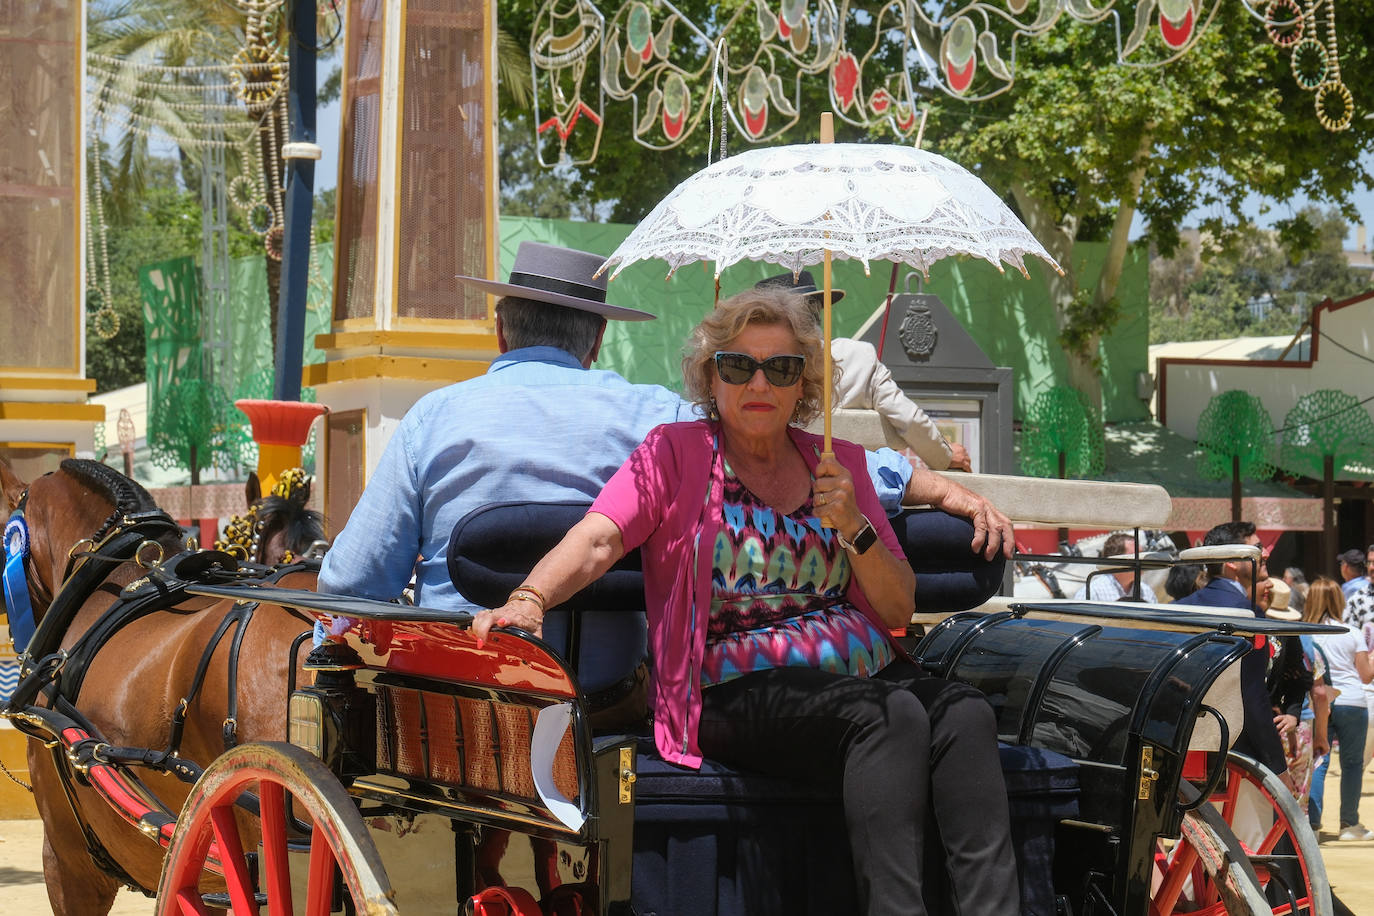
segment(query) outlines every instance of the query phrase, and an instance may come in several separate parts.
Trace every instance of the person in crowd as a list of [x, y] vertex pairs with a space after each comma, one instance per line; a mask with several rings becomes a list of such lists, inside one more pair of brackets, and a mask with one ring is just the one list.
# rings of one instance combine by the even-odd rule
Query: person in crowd
[[[949, 442], [922, 408], [910, 399], [894, 380], [872, 344], [847, 338], [833, 338], [831, 344], [832, 363], [839, 367], [839, 375], [834, 387], [832, 406], [836, 408], [874, 409], [894, 430], [903, 441], [930, 469], [971, 471], [971, 456], [962, 444]], [[770, 277], [757, 283], [755, 287], [783, 289], [804, 295], [819, 324], [823, 307], [823, 291], [818, 290], [811, 272], [803, 270], [795, 275], [791, 272]], [[832, 305], [845, 297], [844, 290], [832, 289]]]
[[[697, 417], [696, 407], [662, 386], [632, 384], [614, 372], [592, 369], [608, 320], [644, 320], [652, 314], [606, 303], [606, 279], [594, 277], [603, 256], [529, 241], [519, 246], [508, 283], [463, 276], [464, 284], [498, 295], [495, 334], [501, 354], [483, 375], [439, 389], [421, 398], [400, 421], [348, 522], [334, 540], [319, 576], [319, 591], [392, 601], [414, 578], [416, 604], [471, 613], [479, 609], [457, 592], [446, 569], [449, 538], [456, 523], [472, 510], [499, 501], [562, 502], [591, 499], [650, 430], [660, 424]], [[644, 710], [647, 690], [647, 628], [642, 615], [589, 612], [582, 615], [581, 656], [573, 661], [592, 710]], [[903, 497], [913, 504], [927, 503], [973, 520], [976, 533], [970, 548], [990, 559], [1001, 549], [1009, 556], [1014, 542], [1010, 522], [979, 496], [933, 472], [917, 469], [895, 451], [871, 455], [870, 474], [889, 511], [896, 511]], [[565, 645], [566, 614], [551, 614], [545, 631], [554, 646]], [[340, 617], [331, 627], [337, 635], [350, 621]], [[628, 727], [630, 723], [604, 722], [605, 727]]]
[[[1236, 749], [1256, 759], [1292, 787], [1279, 730], [1289, 724], [1286, 719], [1273, 714], [1267, 682], [1271, 650], [1287, 665], [1300, 664], [1294, 653], [1272, 650], [1267, 639], [1258, 636], [1256, 649], [1242, 657], [1240, 672], [1244, 723], [1235, 744]], [[1175, 604], [1248, 609], [1257, 616], [1264, 616], [1264, 602], [1268, 602], [1267, 569], [1262, 556], [1257, 566], [1248, 560], [1231, 560], [1206, 564], [1207, 584], [1197, 591], [1178, 600]], [[1202, 546], [1242, 545], [1259, 547], [1260, 539], [1252, 522], [1226, 522], [1209, 530], [1204, 537]], [[1305, 685], [1301, 673], [1283, 673], [1279, 675], [1284, 681], [1286, 690], [1308, 690], [1311, 686], [1310, 674]], [[1266, 588], [1261, 592], [1259, 582], [1265, 582]]]
[[[1308, 636], [1284, 638], [1280, 643], [1283, 651], [1301, 652], [1300, 670], [1311, 685], [1307, 691], [1294, 695], [1279, 673], [1290, 669], [1278, 658], [1270, 666], [1269, 688], [1275, 720], [1284, 745], [1288, 773], [1292, 781], [1291, 790], [1302, 812], [1308, 811], [1314, 760], [1323, 758], [1329, 751], [1327, 728], [1330, 705], [1326, 690], [1324, 662]], [[1264, 612], [1268, 618], [1290, 621], [1302, 620], [1302, 614], [1291, 607], [1291, 597], [1296, 593], [1285, 581], [1270, 578], [1270, 601]]]
[[1169, 567], [1165, 583], [1165, 590], [1172, 601], [1176, 601], [1194, 593], [1205, 583], [1205, 575], [1203, 566], [1195, 564], [1180, 564]]
[[1361, 629], [1367, 624], [1374, 623], [1374, 583], [1367, 579], [1362, 586], [1349, 592], [1345, 592], [1345, 586], [1348, 582], [1342, 585], [1343, 593], [1346, 597], [1346, 606], [1343, 619], [1346, 624]]
[[1347, 600], [1356, 592], [1369, 585], [1370, 581], [1367, 575], [1367, 553], [1356, 548], [1351, 548], [1341, 553], [1338, 557], [1339, 571], [1343, 581], [1340, 587]]
[[1304, 572], [1299, 567], [1289, 567], [1284, 570], [1283, 580], [1289, 587], [1291, 591], [1289, 607], [1300, 615], [1304, 608], [1308, 585]]
[[[1360, 824], [1359, 803], [1362, 788], [1363, 766], [1362, 756], [1368, 729], [1368, 716], [1363, 687], [1374, 679], [1374, 668], [1368, 648], [1358, 630], [1347, 626], [1339, 634], [1315, 634], [1313, 640], [1325, 659], [1334, 695], [1331, 708], [1328, 732], [1332, 743], [1338, 746], [1341, 764], [1339, 830], [1338, 839], [1345, 841], [1374, 839], [1374, 833]], [[1311, 583], [1304, 618], [1307, 622], [1339, 625], [1342, 621], [1344, 597], [1337, 582], [1323, 575]], [[1315, 832], [1320, 829], [1327, 765], [1324, 760], [1314, 771], [1309, 808], [1309, 820]]]
[[801, 429], [819, 410], [823, 380], [820, 334], [802, 298], [782, 290], [749, 289], [722, 302], [693, 331], [682, 369], [688, 395], [705, 409], [707, 420], [657, 427], [614, 474], [583, 519], [533, 570], [504, 607], [476, 615], [471, 632], [487, 639], [492, 627], [513, 625], [538, 633], [546, 612], [602, 574], [629, 549], [641, 548], [653, 657], [654, 738], [659, 753], [670, 762], [695, 769], [705, 756], [740, 768], [841, 786], [861, 913], [924, 913], [921, 867], [927, 806], [932, 806], [949, 865], [957, 913], [1002, 914], [1020, 911], [993, 712], [981, 693], [925, 674], [905, 656], [889, 632], [908, 623], [921, 590], [879, 505], [858, 447], [836, 439], [832, 453], [822, 453], [820, 438]]
[[[1134, 591], [1137, 575], [1132, 569], [1118, 572], [1094, 574], [1075, 594], [1074, 598], [1108, 602], [1124, 600], [1136, 600]], [[1101, 553], [1101, 557], [1136, 557], [1136, 540], [1130, 532], [1116, 532], [1107, 537]], [[1141, 581], [1139, 600], [1150, 603], [1156, 603], [1158, 599], [1152, 587]], [[1090, 584], [1091, 596], [1087, 593]]]

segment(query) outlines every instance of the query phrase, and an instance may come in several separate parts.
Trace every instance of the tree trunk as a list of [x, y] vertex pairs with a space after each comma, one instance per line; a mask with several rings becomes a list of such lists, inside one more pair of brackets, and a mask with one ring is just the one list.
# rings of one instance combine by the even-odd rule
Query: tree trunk
[[[1031, 194], [1025, 182], [1014, 181], [1011, 190], [1026, 225], [1060, 265], [1064, 272], [1063, 276], [1049, 276], [1048, 288], [1056, 310], [1056, 325], [1062, 334], [1069, 322], [1069, 309], [1079, 290], [1072, 255], [1080, 219], [1080, 214], [1069, 213], [1058, 219], [1048, 204]], [[1150, 154], [1152, 135], [1147, 131], [1140, 139], [1135, 158], [1136, 166], [1129, 176], [1127, 188], [1120, 199], [1108, 244], [1106, 258], [1093, 293], [1093, 306], [1102, 306], [1115, 297], [1124, 267], [1124, 260], [1129, 248], [1129, 231], [1134, 218]], [[1101, 415], [1102, 403], [1101, 377], [1098, 365], [1101, 331], [1084, 335], [1081, 348], [1065, 350], [1071, 385], [1086, 396], [1089, 404]]]

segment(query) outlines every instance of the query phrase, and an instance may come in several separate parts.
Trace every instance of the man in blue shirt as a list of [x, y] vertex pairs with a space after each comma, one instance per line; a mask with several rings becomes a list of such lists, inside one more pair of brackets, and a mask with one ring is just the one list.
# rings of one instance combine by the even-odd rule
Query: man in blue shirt
[[[508, 284], [462, 276], [463, 283], [498, 295], [496, 328], [499, 356], [484, 375], [439, 389], [421, 398], [400, 421], [346, 526], [334, 539], [319, 576], [319, 591], [388, 600], [398, 597], [415, 574], [415, 604], [458, 610], [477, 610], [453, 585], [447, 569], [449, 538], [456, 523], [475, 508], [499, 502], [561, 502], [591, 500], [652, 428], [663, 423], [699, 418], [693, 406], [662, 386], [632, 384], [614, 372], [592, 369], [608, 319], [645, 320], [653, 315], [605, 303], [606, 280], [592, 276], [604, 259], [594, 254], [527, 242], [520, 245]], [[930, 472], [917, 472], [903, 456], [885, 449], [869, 456], [870, 472], [887, 509], [895, 512], [903, 497], [970, 517], [987, 534], [982, 548], [989, 557], [1011, 549], [1011, 524], [984, 500]], [[647, 630], [643, 615], [583, 613], [581, 658], [575, 660], [583, 688], [592, 692], [621, 685], [637, 662], [646, 656]], [[554, 610], [544, 620], [544, 638], [556, 647], [564, 644], [567, 617]]]

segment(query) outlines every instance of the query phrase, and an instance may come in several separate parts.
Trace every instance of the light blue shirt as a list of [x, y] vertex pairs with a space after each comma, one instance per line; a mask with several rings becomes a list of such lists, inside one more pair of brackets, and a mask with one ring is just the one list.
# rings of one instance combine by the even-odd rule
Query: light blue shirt
[[[700, 418], [695, 406], [661, 385], [632, 384], [614, 372], [584, 369], [571, 354], [551, 346], [512, 350], [494, 360], [486, 374], [426, 394], [407, 412], [387, 446], [346, 526], [337, 534], [323, 562], [318, 591], [387, 600], [398, 597], [415, 574], [415, 604], [444, 609], [477, 611], [453, 586], [446, 567], [450, 535], [457, 522], [475, 508], [499, 502], [590, 502], [648, 432], [660, 424]], [[642, 660], [647, 648], [646, 622], [641, 615], [590, 612], [582, 615], [582, 680], [584, 689], [594, 690], [620, 680], [627, 672], [622, 659]], [[887, 449], [869, 455], [869, 469], [886, 511], [895, 512], [912, 471], [905, 457]], [[555, 610], [545, 619], [544, 636], [555, 648], [565, 645], [566, 619]]]
[[1341, 588], [1344, 596], [1348, 601], [1354, 593], [1365, 587], [1369, 582], [1368, 576], [1358, 576], [1342, 583]]

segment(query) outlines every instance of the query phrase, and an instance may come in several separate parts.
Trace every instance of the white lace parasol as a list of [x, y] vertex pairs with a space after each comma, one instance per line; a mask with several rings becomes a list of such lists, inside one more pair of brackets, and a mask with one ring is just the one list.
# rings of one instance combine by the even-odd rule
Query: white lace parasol
[[995, 193], [970, 172], [940, 155], [906, 146], [820, 143], [756, 149], [722, 160], [681, 182], [631, 233], [600, 269], [614, 268], [612, 278], [634, 261], [661, 257], [671, 270], [699, 260], [714, 260], [717, 278], [724, 268], [743, 259], [767, 261], [795, 271], [820, 262], [828, 249], [833, 257], [861, 260], [867, 272], [869, 260], [897, 260], [924, 272], [938, 259], [958, 253], [981, 257], [998, 266], [1004, 260], [1025, 274], [1023, 256], [1033, 254], [1059, 269], [1050, 255]]

